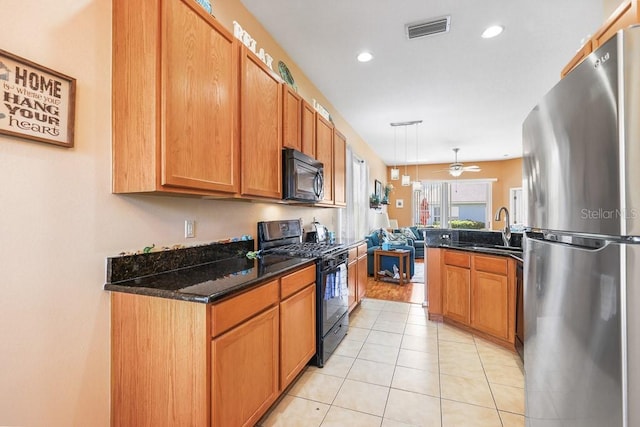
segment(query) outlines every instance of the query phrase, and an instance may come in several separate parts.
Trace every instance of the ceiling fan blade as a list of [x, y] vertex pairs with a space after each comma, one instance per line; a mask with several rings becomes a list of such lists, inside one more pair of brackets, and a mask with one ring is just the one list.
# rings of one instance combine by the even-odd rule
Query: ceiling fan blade
[[440, 169], [442, 170], [437, 170], [431, 172], [433, 173], [448, 172], [449, 172], [450, 169]]
[[476, 165], [471, 165], [473, 166], [467, 166], [463, 167], [463, 170], [466, 171], [473, 172], [477, 172], [481, 171], [481, 169], [480, 167]]

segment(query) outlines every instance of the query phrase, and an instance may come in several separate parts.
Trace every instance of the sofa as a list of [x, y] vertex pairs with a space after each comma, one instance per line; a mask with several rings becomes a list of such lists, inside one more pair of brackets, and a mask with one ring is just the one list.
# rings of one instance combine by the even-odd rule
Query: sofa
[[[382, 249], [382, 244], [384, 243], [386, 232], [382, 230], [380, 231], [375, 231], [365, 237], [367, 244], [367, 268], [369, 277], [374, 275], [374, 251]], [[389, 239], [392, 249], [404, 249], [410, 251], [409, 258], [409, 269], [410, 277], [413, 277], [415, 269], [415, 250], [412, 239], [406, 239], [406, 243], [393, 243]], [[393, 257], [386, 257], [382, 256], [380, 261], [381, 265], [381, 270], [393, 271], [393, 265], [397, 263], [397, 258]]]
[[424, 232], [424, 228], [420, 228], [415, 226], [410, 226], [412, 227], [408, 227], [414, 235], [415, 239], [413, 239], [413, 243], [415, 250], [415, 254], [416, 258], [424, 258], [425, 254], [425, 250], [424, 245], [425, 244], [423, 230]]

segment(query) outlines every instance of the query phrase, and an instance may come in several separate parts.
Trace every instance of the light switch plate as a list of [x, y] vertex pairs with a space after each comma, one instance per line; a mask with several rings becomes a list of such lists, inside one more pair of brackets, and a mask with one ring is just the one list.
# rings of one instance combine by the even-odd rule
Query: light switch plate
[[195, 220], [185, 220], [185, 238], [194, 238], [195, 236]]

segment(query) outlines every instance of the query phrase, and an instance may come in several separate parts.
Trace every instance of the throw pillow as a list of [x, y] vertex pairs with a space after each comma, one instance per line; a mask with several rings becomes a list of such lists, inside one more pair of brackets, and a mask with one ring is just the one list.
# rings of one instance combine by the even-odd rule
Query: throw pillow
[[413, 233], [415, 237], [413, 238], [416, 240], [422, 240], [422, 233], [418, 231], [417, 227], [413, 226], [409, 228]]
[[407, 238], [401, 233], [391, 233], [387, 232], [385, 237], [383, 240], [384, 242], [389, 243], [393, 245], [407, 245]]
[[401, 229], [401, 232], [406, 238], [414, 240], [416, 239], [414, 234], [410, 228], [406, 227], [405, 227]]
[[381, 244], [380, 239], [379, 241], [378, 231], [373, 231], [368, 237], [369, 241], [370, 241], [372, 246], [380, 246]]

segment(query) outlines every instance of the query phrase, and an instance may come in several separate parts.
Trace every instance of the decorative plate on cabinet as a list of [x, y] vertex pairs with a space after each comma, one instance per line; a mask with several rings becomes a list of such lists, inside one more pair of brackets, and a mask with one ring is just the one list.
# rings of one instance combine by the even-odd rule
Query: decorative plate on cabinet
[[278, 66], [279, 72], [283, 80], [297, 92], [297, 87], [290, 71], [287, 66], [283, 61], [279, 61]]

